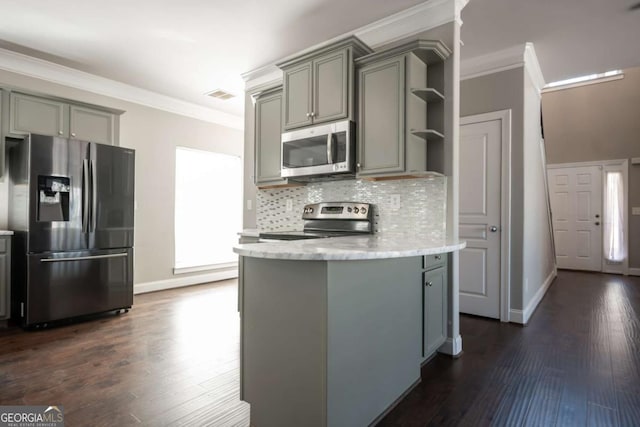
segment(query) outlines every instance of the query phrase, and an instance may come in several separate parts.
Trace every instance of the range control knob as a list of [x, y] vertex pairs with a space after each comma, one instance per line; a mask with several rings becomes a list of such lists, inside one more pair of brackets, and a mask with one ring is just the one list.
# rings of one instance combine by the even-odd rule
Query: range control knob
[[357, 207], [354, 208], [354, 213], [358, 214], [359, 212], [359, 208]]
[[314, 209], [311, 207], [308, 208], [308, 213], [313, 213]]
[[351, 207], [347, 207], [347, 212], [350, 213], [352, 212], [352, 208]]
[[367, 210], [366, 208], [362, 207], [360, 211], [362, 215], [366, 214]]

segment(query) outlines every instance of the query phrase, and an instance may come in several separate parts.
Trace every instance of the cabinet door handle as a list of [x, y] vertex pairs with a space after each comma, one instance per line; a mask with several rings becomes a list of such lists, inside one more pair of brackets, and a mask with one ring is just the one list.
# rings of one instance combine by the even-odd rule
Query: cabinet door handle
[[75, 133], [71, 133], [71, 136], [74, 137], [77, 135]]
[[312, 118], [315, 117], [315, 112], [311, 112], [311, 116]]
[[441, 255], [436, 255], [433, 257], [437, 260], [441, 260]]
[[430, 287], [434, 284], [430, 281], [429, 281], [425, 283], [427, 284], [426, 285]]
[[63, 135], [63, 131], [59, 131], [58, 133], [59, 135]]
[[311, 117], [311, 113], [306, 113], [306, 117], [308, 118]]

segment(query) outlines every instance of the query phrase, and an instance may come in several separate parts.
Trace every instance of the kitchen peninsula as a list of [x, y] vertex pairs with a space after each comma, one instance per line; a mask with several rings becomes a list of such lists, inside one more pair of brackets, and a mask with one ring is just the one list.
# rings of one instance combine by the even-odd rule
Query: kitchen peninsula
[[[426, 334], [434, 330], [425, 315], [425, 305], [429, 306], [430, 269], [437, 267], [442, 279], [434, 306], [439, 330], [446, 328], [446, 253], [464, 249], [465, 242], [447, 240], [433, 241], [427, 235], [391, 232], [371, 235], [239, 245], [233, 249], [240, 257], [239, 307], [241, 318], [241, 399], [250, 403], [252, 424], [258, 426], [288, 425], [337, 426], [370, 425], [420, 380], [420, 365], [438, 348], [425, 345]], [[446, 334], [440, 333], [435, 338], [437, 347], [444, 342]]]

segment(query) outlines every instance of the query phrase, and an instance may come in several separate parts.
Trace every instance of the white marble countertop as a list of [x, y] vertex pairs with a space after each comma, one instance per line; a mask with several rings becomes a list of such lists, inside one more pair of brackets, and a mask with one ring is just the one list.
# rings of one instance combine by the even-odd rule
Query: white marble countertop
[[5, 230], [0, 230], [0, 236], [2, 236], [13, 235], [14, 233], [13, 231]]
[[264, 243], [241, 244], [234, 247], [234, 252], [240, 255], [249, 257], [290, 260], [360, 260], [409, 257], [451, 252], [463, 249], [466, 245], [465, 241], [444, 240], [434, 241], [427, 236], [404, 233], [381, 233], [367, 236], [353, 236]]

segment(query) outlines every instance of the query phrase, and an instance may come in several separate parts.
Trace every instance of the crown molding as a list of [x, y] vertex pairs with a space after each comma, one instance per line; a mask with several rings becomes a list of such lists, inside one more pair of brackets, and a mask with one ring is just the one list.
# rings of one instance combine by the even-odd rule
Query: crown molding
[[465, 80], [525, 66], [524, 65], [524, 45], [517, 45], [488, 54], [464, 60], [462, 59], [460, 75], [461, 80]]
[[241, 76], [245, 82], [245, 92], [252, 92], [258, 87], [279, 81], [281, 84], [283, 77], [283, 72], [274, 63], [262, 67], [255, 70], [244, 73]]
[[540, 94], [546, 83], [537, 57], [533, 43], [528, 42], [525, 44], [524, 59], [525, 69], [528, 73], [532, 80], [534, 85], [539, 93]]
[[0, 69], [54, 83], [142, 105], [180, 115], [240, 130], [244, 129], [244, 122], [243, 117], [217, 110], [174, 98], [144, 89], [61, 65], [8, 50], [0, 48]]
[[249, 91], [259, 85], [282, 78], [282, 72], [274, 63], [282, 62], [294, 57], [319, 49], [352, 35], [357, 37], [373, 49], [402, 40], [428, 30], [450, 22], [455, 22], [462, 25], [460, 17], [462, 9], [466, 6], [469, 0], [429, 0], [359, 28], [303, 50], [286, 58], [278, 59], [272, 63], [251, 71], [242, 74], [245, 84], [245, 90]]
[[354, 31], [352, 33], [374, 49], [387, 44], [395, 42], [450, 22], [456, 22], [462, 24], [460, 17], [461, 11], [469, 0], [430, 0], [364, 26]]
[[540, 93], [545, 84], [544, 78], [536, 55], [533, 43], [528, 42], [523, 45], [517, 45], [485, 55], [468, 59], [461, 62], [461, 80], [465, 80], [517, 68], [524, 67], [531, 78], [537, 90]]

